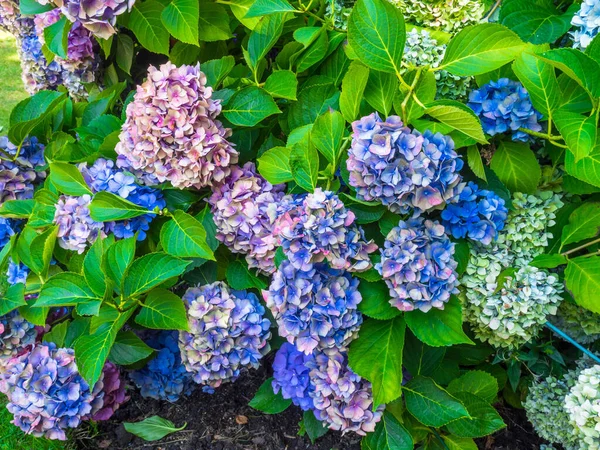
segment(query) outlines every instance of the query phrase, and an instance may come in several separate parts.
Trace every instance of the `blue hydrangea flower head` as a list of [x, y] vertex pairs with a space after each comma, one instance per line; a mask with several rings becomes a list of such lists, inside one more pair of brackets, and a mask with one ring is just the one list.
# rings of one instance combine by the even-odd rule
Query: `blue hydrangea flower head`
[[12, 236], [20, 231], [20, 222], [14, 219], [0, 217], [0, 251], [10, 240], [11, 236]]
[[433, 308], [444, 309], [445, 303], [449, 301], [451, 294], [458, 293], [457, 287], [459, 283], [456, 271], [457, 263], [454, 259], [454, 245], [446, 234], [444, 227], [436, 221], [426, 220], [421, 217], [399, 222], [398, 226], [392, 229], [387, 235], [384, 246], [381, 250], [381, 262], [374, 266], [382, 276], [388, 287], [391, 296], [390, 303], [402, 311], [410, 311], [417, 309], [426, 312]]
[[496, 81], [491, 81], [480, 88], [469, 93], [469, 100], [467, 104], [480, 118], [484, 132], [492, 136], [512, 131], [512, 140], [526, 142], [530, 140], [530, 136], [518, 128], [525, 128], [537, 132], [541, 131], [542, 127], [538, 122], [542, 117], [541, 113], [534, 109], [529, 94], [520, 82], [513, 81], [507, 78], [502, 78]]
[[30, 272], [29, 268], [22, 263], [16, 264], [10, 259], [7, 272], [7, 279], [9, 284], [12, 285], [20, 283], [25, 284], [28, 276]]
[[279, 334], [306, 354], [312, 353], [315, 348], [346, 347], [355, 336], [362, 322], [362, 316], [357, 308], [362, 299], [358, 290], [359, 280], [346, 272], [330, 268], [324, 263], [315, 264], [308, 270], [297, 269], [290, 261], [283, 261], [273, 278], [269, 290], [263, 291], [263, 295], [277, 322], [279, 329]]
[[269, 352], [270, 322], [265, 316], [265, 310], [254, 293], [230, 290], [224, 282], [216, 282], [205, 286], [189, 288], [183, 297], [187, 305], [189, 332], [181, 331], [179, 337], [179, 346], [186, 369], [193, 374], [193, 378], [196, 383], [203, 385], [203, 391], [211, 393], [224, 382], [234, 382], [245, 368], [259, 368], [260, 359]]
[[143, 368], [128, 373], [130, 378], [140, 390], [141, 396], [175, 403], [182, 395], [186, 396], [190, 394], [194, 386], [192, 379], [192, 374], [188, 372], [182, 362], [178, 342], [178, 331], [162, 331], [150, 333], [145, 343], [157, 351], [156, 356]]
[[571, 24], [578, 28], [575, 31], [570, 33], [573, 40], [573, 47], [585, 50], [598, 33], [600, 30], [600, 2], [597, 0], [583, 0], [580, 8], [571, 20]]
[[454, 143], [450, 137], [427, 130], [422, 134], [405, 126], [398, 116], [390, 116], [383, 122], [376, 112], [353, 123], [353, 141], [348, 153], [347, 166], [350, 185], [356, 189], [357, 197], [369, 201], [380, 201], [394, 212], [405, 214], [414, 209], [420, 212], [440, 207], [455, 194], [455, 189], [462, 179], [459, 172], [463, 165], [463, 161], [454, 150]]
[[6, 136], [1, 136], [0, 141], [0, 205], [4, 202], [10, 200], [16, 200], [29, 199], [33, 197], [35, 187], [43, 181], [46, 175], [44, 171], [35, 171], [41, 166], [45, 164], [44, 157], [44, 146], [37, 141], [37, 138], [29, 138], [25, 140], [15, 160], [6, 159], [10, 157], [14, 158], [17, 154], [17, 147], [10, 142]]
[[488, 245], [498, 236], [498, 232], [503, 229], [507, 218], [508, 210], [505, 205], [505, 201], [493, 192], [479, 188], [475, 183], [469, 181], [466, 185], [462, 184], [456, 196], [448, 202], [447, 207], [441, 212], [442, 223], [447, 231], [455, 238], [468, 238]]
[[315, 360], [312, 353], [308, 355], [298, 350], [292, 344], [285, 342], [276, 353], [273, 365], [273, 377], [272, 386], [275, 393], [281, 392], [284, 399], [291, 399], [294, 404], [298, 406], [304, 411], [313, 409], [313, 401], [309, 394], [314, 388], [310, 381], [308, 362]]

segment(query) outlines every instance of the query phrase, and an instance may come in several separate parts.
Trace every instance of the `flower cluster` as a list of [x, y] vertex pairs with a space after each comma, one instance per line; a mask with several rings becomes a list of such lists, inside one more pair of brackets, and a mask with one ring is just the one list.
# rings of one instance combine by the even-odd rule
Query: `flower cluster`
[[426, 211], [438, 207], [455, 195], [455, 190], [461, 179], [459, 172], [464, 163], [454, 150], [454, 144], [451, 138], [438, 133], [434, 134], [428, 130], [423, 134], [404, 126], [399, 117], [390, 115], [385, 122], [381, 120], [376, 112], [353, 123], [353, 138], [351, 147], [348, 152], [347, 168], [350, 173], [349, 177], [350, 185], [356, 188], [357, 197], [368, 201], [379, 200], [393, 212], [408, 213], [411, 207], [421, 211]]
[[182, 362], [178, 342], [178, 331], [162, 331], [151, 334], [145, 341], [150, 347], [156, 350], [156, 355], [145, 367], [130, 372], [129, 377], [140, 390], [141, 396], [161, 400], [166, 400], [170, 402], [176, 402], [182, 395], [186, 396], [190, 394], [194, 385], [192, 381], [192, 376], [186, 369]]
[[284, 399], [291, 399], [293, 403], [304, 411], [310, 410], [314, 407], [310, 392], [314, 390], [314, 386], [311, 384], [309, 364], [314, 360], [314, 354], [307, 354], [298, 350], [292, 344], [285, 342], [276, 353], [273, 365], [273, 377], [272, 386], [275, 393], [281, 392]]
[[573, 40], [573, 47], [585, 50], [600, 30], [600, 3], [596, 0], [583, 0], [580, 8], [571, 20], [571, 24], [577, 27], [575, 31], [570, 33]]
[[518, 128], [523, 128], [538, 132], [542, 130], [542, 126], [538, 122], [542, 117], [541, 113], [534, 109], [527, 91], [520, 82], [513, 81], [507, 78], [502, 78], [497, 81], [491, 81], [480, 88], [469, 93], [469, 100], [467, 104], [480, 118], [484, 132], [492, 136], [507, 132], [512, 132], [512, 140], [526, 142], [530, 140], [530, 136]]
[[517, 347], [535, 337], [547, 320], [548, 316], [556, 314], [558, 306], [562, 300], [563, 285], [556, 276], [531, 266], [524, 266], [512, 275], [507, 276], [498, 292], [484, 297], [471, 296], [466, 306], [465, 315], [470, 323], [475, 334], [480, 340], [486, 341], [495, 346], [512, 348]]
[[209, 201], [217, 229], [216, 237], [228, 247], [232, 252], [245, 254], [250, 268], [257, 268], [268, 274], [275, 271], [274, 257], [277, 243], [277, 239], [273, 234], [274, 224], [278, 215], [278, 205], [283, 197], [285, 185], [272, 185], [256, 172], [254, 163], [248, 162], [242, 167], [232, 166], [230, 175], [221, 182], [213, 185], [212, 194]]
[[398, 8], [401, 9], [406, 21], [414, 24], [447, 32], [455, 32], [468, 25], [479, 23], [482, 19], [484, 15], [486, 7], [484, 2], [480, 0], [388, 0]]
[[565, 397], [577, 379], [574, 373], [570, 372], [565, 375], [564, 379], [560, 379], [550, 376], [545, 379], [533, 383], [529, 388], [526, 400], [522, 403], [528, 418], [538, 435], [552, 443], [561, 444], [567, 450], [584, 450], [578, 443], [578, 439], [569, 420], [569, 417], [564, 407], [565, 403]]
[[0, 205], [7, 200], [18, 200], [29, 199], [33, 197], [35, 187], [43, 181], [46, 175], [44, 171], [35, 171], [45, 164], [44, 157], [44, 145], [40, 144], [35, 137], [27, 138], [19, 150], [8, 139], [5, 135], [0, 138]]
[[119, 155], [119, 165], [128, 168], [141, 177], [148, 185], [170, 181], [176, 188], [203, 187], [222, 180], [230, 173], [229, 165], [237, 163], [238, 154], [227, 140], [232, 131], [223, 127], [220, 121], [216, 120], [221, 110], [220, 102], [211, 98], [213, 88], [206, 86], [206, 78], [199, 65], [177, 67], [171, 63], [167, 63], [158, 68], [150, 66], [147, 80], [139, 86], [133, 100], [127, 107], [127, 118], [122, 130], [116, 150]]
[[[2, 389], [8, 398], [7, 408], [14, 416], [13, 423], [26, 433], [39, 437], [43, 436], [49, 439], [66, 440], [65, 429], [76, 427], [92, 413], [94, 408], [95, 395], [79, 373], [76, 365], [73, 349], [58, 348], [53, 344], [37, 344], [31, 352], [24, 355], [9, 365], [3, 374]], [[100, 401], [96, 406], [102, 406]]]
[[[442, 62], [446, 49], [446, 45], [438, 45], [437, 40], [431, 37], [429, 31], [413, 29], [407, 32], [403, 61], [402, 60], [403, 69], [401, 73], [406, 72], [407, 68], [426, 66], [437, 68]], [[460, 100], [465, 99], [472, 83], [472, 77], [461, 77], [453, 75], [445, 70], [438, 70], [434, 74], [436, 80], [437, 92], [436, 98], [453, 99]]]
[[283, 212], [276, 222], [273, 231], [278, 238], [284, 252], [294, 267], [303, 271], [309, 271], [314, 263], [318, 263], [326, 260], [332, 268], [353, 271], [363, 271], [368, 269], [372, 266], [368, 255], [378, 248], [372, 241], [366, 242], [362, 229], [355, 223], [355, 216], [353, 212], [346, 209], [342, 201], [332, 192], [318, 188], [312, 193], [295, 197], [287, 196], [283, 198], [281, 208]]
[[508, 210], [505, 206], [505, 201], [492, 191], [481, 189], [474, 182], [469, 182], [457, 190], [461, 191], [452, 199], [448, 203], [446, 207], [441, 213], [442, 223], [446, 229], [456, 238], [468, 238], [488, 245], [498, 236], [498, 232], [503, 229], [507, 218]]
[[556, 315], [549, 318], [551, 322], [564, 332], [570, 337], [574, 339], [581, 344], [588, 344], [597, 341], [600, 337], [600, 315], [592, 312], [573, 303], [568, 301], [563, 301], [559, 307]]
[[348, 25], [348, 20], [353, 6], [355, 2], [354, 0], [328, 0], [326, 8], [326, 17], [330, 18], [333, 22], [334, 27], [340, 30], [346, 30]]
[[28, 347], [32, 346], [36, 341], [38, 334], [35, 325], [26, 320], [17, 310], [14, 310], [0, 317], [0, 364], [4, 364], [8, 360], [28, 351]]
[[355, 336], [362, 322], [362, 316], [357, 308], [362, 299], [358, 290], [359, 280], [340, 270], [332, 269], [323, 263], [315, 264], [308, 270], [297, 269], [290, 261], [283, 261], [273, 278], [269, 290], [263, 291], [263, 295], [279, 326], [279, 335], [295, 345], [302, 352], [309, 354], [316, 348], [346, 347]]
[[223, 282], [216, 282], [212, 284], [188, 289], [183, 297], [187, 305], [189, 332], [181, 331], [179, 337], [179, 344], [183, 362], [187, 370], [192, 373], [195, 382], [202, 385], [205, 392], [212, 392], [224, 382], [234, 382], [244, 368], [258, 368], [260, 359], [269, 352], [270, 322], [265, 316], [265, 309], [254, 294], [243, 291], [232, 291]]
[[[61, 8], [61, 12], [73, 22], [79, 22], [86, 28], [92, 32], [97, 36], [104, 39], [108, 39], [116, 32], [115, 27], [117, 16], [131, 10], [136, 0], [120, 0], [100, 1], [78, 0], [54, 0]], [[47, 2], [47, 0], [43, 0], [39, 3]]]
[[10, 241], [11, 237], [20, 231], [20, 224], [17, 220], [8, 218], [0, 217], [0, 251]]
[[[8, 269], [6, 274], [9, 285], [12, 285], [20, 283], [26, 284], [27, 278], [30, 272], [29, 268], [22, 263], [16, 264], [11, 258], [9, 261]], [[0, 244], [0, 248], [2, 247]]]
[[[97, 421], [101, 421], [110, 419], [114, 413], [122, 404], [126, 402], [129, 398], [126, 394], [125, 383], [121, 376], [119, 368], [112, 362], [106, 360], [101, 381], [101, 391], [96, 395], [96, 399], [101, 398], [102, 403], [96, 407], [90, 419]], [[97, 389], [97, 386], [94, 386], [94, 393]]]
[[59, 245], [66, 250], [76, 251], [80, 254], [84, 252], [88, 245], [93, 243], [99, 235], [103, 233], [103, 223], [94, 221], [91, 217], [89, 207], [91, 200], [91, 195], [86, 195], [77, 197], [61, 195], [56, 206], [54, 221], [59, 227], [57, 236], [59, 239]]
[[458, 282], [456, 270], [457, 262], [453, 259], [454, 251], [454, 245], [445, 233], [444, 226], [436, 222], [418, 217], [405, 221], [400, 221], [398, 226], [392, 229], [387, 235], [384, 246], [381, 250], [381, 262], [374, 266], [382, 276], [388, 287], [391, 295], [390, 303], [402, 311], [410, 311], [416, 309], [426, 312], [433, 308], [443, 309], [445, 303], [449, 301], [451, 294], [458, 292]]
[[586, 449], [593, 450], [598, 450], [600, 447], [600, 365], [596, 365], [592, 367], [581, 371], [576, 381], [565, 398], [565, 409], [569, 416], [570, 421], [575, 427], [576, 432], [578, 436], [583, 442]]

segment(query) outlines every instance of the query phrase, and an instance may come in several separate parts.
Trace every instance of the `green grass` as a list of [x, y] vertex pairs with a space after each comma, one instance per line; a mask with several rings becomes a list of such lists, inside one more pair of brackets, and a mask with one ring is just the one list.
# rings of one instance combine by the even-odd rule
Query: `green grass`
[[3, 130], [2, 134], [5, 134], [8, 124], [10, 112], [17, 103], [27, 97], [28, 95], [24, 88], [21, 78], [21, 69], [14, 38], [10, 34], [0, 31], [0, 126]]

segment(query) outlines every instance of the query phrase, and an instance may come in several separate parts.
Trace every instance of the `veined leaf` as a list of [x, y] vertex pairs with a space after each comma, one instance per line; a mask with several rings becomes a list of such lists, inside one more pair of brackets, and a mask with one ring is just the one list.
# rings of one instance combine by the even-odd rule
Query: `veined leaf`
[[439, 100], [428, 104], [425, 113], [436, 119], [440, 122], [453, 128], [483, 144], [487, 143], [481, 124], [478, 117], [471, 109], [457, 101], [449, 100]]
[[78, 274], [70, 272], [61, 272], [52, 277], [43, 285], [38, 298], [35, 303], [35, 307], [52, 306], [74, 306], [80, 303], [92, 301], [100, 299], [91, 289], [87, 284], [84, 277]]
[[172, 0], [161, 13], [161, 18], [163, 23], [166, 28], [176, 39], [189, 44], [198, 45], [199, 18], [200, 14], [198, 0]]
[[186, 310], [182, 299], [175, 294], [165, 289], [158, 288], [149, 292], [138, 314], [135, 319], [136, 323], [146, 328], [164, 330], [188, 330], [188, 324]]
[[597, 276], [600, 271], [600, 256], [583, 256], [570, 259], [565, 270], [565, 280], [567, 289], [571, 292], [576, 303], [589, 310], [596, 313], [600, 313], [600, 301], [598, 297], [598, 292], [600, 292], [600, 277]]
[[502, 183], [512, 192], [534, 193], [537, 188], [538, 183], [541, 177], [541, 169], [534, 153], [527, 144], [507, 141], [501, 141], [496, 152], [495, 152], [490, 165], [491, 169], [495, 172]]
[[192, 216], [180, 210], [177, 210], [172, 213], [172, 219], [164, 224], [161, 230], [160, 239], [162, 245], [166, 252], [174, 256], [183, 257], [197, 257], [211, 260], [215, 260], [213, 253], [207, 242], [207, 235], [202, 223], [197, 220]]
[[22, 283], [17, 283], [8, 287], [6, 291], [0, 300], [0, 315], [4, 316], [15, 309], [22, 306], [27, 305], [27, 304], [24, 298], [25, 292], [25, 285]]
[[132, 331], [122, 331], [118, 333], [108, 358], [115, 364], [125, 366], [133, 364], [146, 358], [153, 354], [154, 350], [146, 344]]
[[459, 392], [454, 395], [465, 405], [470, 417], [460, 418], [447, 424], [448, 430], [453, 434], [460, 437], [476, 438], [485, 436], [493, 433], [505, 427], [505, 424], [500, 416], [493, 407], [478, 397], [468, 392]]
[[163, 24], [161, 17], [165, 8], [158, 0], [147, 0], [135, 4], [129, 17], [128, 28], [131, 29], [141, 44], [151, 52], [167, 55], [169, 55], [169, 33]]
[[140, 216], [151, 212], [146, 209], [116, 195], [105, 191], [100, 191], [94, 197], [90, 205], [90, 215], [93, 220], [101, 222], [120, 220], [124, 220]]
[[143, 421], [135, 423], [123, 422], [125, 430], [147, 441], [154, 441], [159, 440], [168, 435], [184, 429], [187, 425], [187, 423], [178, 428], [170, 421], [158, 416], [153, 416], [143, 420]]
[[498, 392], [498, 383], [495, 377], [486, 372], [474, 370], [467, 372], [459, 378], [454, 379], [448, 386], [448, 392], [452, 394], [456, 394], [460, 392], [468, 392], [476, 396], [489, 403], [493, 402]]
[[190, 262], [162, 253], [149, 253], [134, 261], [125, 272], [123, 286], [123, 295], [128, 298], [142, 294], [151, 290], [171, 278], [181, 275]]
[[484, 166], [481, 155], [476, 145], [472, 145], [467, 147], [467, 161], [469, 166], [475, 175], [483, 180], [487, 183], [487, 179]]
[[336, 168], [340, 155], [340, 150], [345, 130], [345, 121], [341, 113], [330, 109], [322, 115], [318, 117], [311, 131], [311, 141], [320, 153]]
[[286, 0], [255, 0], [251, 7], [249, 9], [244, 18], [251, 18], [258, 17], [271, 14], [285, 12], [295, 12], [295, 10], [290, 3]]
[[264, 90], [255, 86], [249, 86], [235, 93], [223, 110], [223, 114], [232, 124], [240, 126], [254, 126], [263, 120], [267, 117], [281, 112], [270, 95]]
[[576, 243], [586, 239], [596, 237], [600, 232], [600, 203], [596, 202], [586, 202], [577, 208], [569, 217], [569, 224], [564, 227], [562, 231], [561, 248], [569, 244]]
[[517, 58], [512, 65], [513, 70], [530, 95], [532, 103], [537, 110], [544, 114], [546, 118], [551, 117], [553, 112], [559, 108], [561, 100], [561, 93], [554, 67], [548, 63], [540, 59], [529, 53], [523, 52]]
[[50, 170], [52, 182], [59, 190], [65, 194], [73, 196], [90, 195], [92, 194], [81, 173], [76, 166], [62, 162], [50, 162]]
[[374, 70], [370, 70], [367, 85], [364, 91], [364, 97], [367, 103], [380, 113], [386, 116], [390, 113], [393, 103], [394, 98], [399, 91], [399, 86], [397, 78], [394, 74], [382, 72]]
[[600, 97], [600, 79], [597, 75], [600, 70], [600, 65], [590, 57], [578, 50], [570, 48], [557, 48], [535, 56], [545, 61], [559, 69], [579, 84], [594, 98]]
[[290, 100], [296, 100], [296, 94], [298, 82], [295, 74], [289, 70], [279, 70], [273, 72], [267, 79], [264, 85], [264, 89], [272, 96], [276, 98], [284, 98]]
[[362, 100], [366, 85], [369, 78], [369, 69], [365, 66], [355, 60], [350, 65], [347, 72], [342, 81], [342, 92], [340, 98], [340, 109], [343, 116], [347, 122], [351, 122], [355, 120], [359, 112], [360, 104]]
[[292, 401], [289, 399], [284, 399], [280, 393], [276, 394], [273, 392], [272, 383], [273, 378], [270, 378], [262, 384], [249, 404], [251, 407], [267, 414], [277, 414], [283, 412], [291, 405]]
[[285, 183], [293, 180], [290, 164], [290, 159], [291, 149], [286, 147], [275, 147], [268, 150], [257, 159], [259, 173], [268, 181], [273, 184]]
[[412, 450], [414, 446], [413, 440], [410, 432], [396, 419], [392, 413], [385, 411], [380, 421], [377, 425], [374, 432], [367, 434], [361, 442], [361, 450]]
[[568, 111], [558, 110], [553, 117], [555, 124], [566, 143], [569, 151], [573, 153], [576, 163], [585, 157], [589, 155], [596, 143], [597, 137], [596, 116], [592, 115], [588, 117]]

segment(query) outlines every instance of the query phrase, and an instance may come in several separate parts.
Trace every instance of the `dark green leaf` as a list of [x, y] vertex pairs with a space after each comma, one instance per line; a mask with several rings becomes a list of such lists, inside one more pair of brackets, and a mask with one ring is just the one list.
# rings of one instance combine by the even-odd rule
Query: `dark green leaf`
[[123, 284], [123, 295], [128, 298], [142, 294], [151, 290], [171, 278], [181, 275], [190, 262], [162, 253], [151, 253], [143, 256], [132, 263], [125, 273]]
[[132, 39], [127, 35], [122, 33], [117, 35], [117, 49], [115, 59], [117, 64], [122, 70], [128, 74], [130, 74], [130, 71], [133, 60], [134, 54], [134, 44]]
[[135, 319], [136, 323], [146, 328], [164, 330], [188, 330], [188, 324], [186, 310], [183, 301], [180, 297], [165, 289], [158, 288], [149, 292], [144, 302], [140, 311]]
[[69, 321], [65, 321], [60, 323], [53, 326], [51, 330], [43, 335], [42, 341], [56, 344], [56, 346], [60, 348], [65, 346], [65, 341], [68, 327], [70, 323]]
[[593, 97], [600, 97], [600, 78], [596, 76], [600, 69], [600, 65], [594, 60], [580, 51], [575, 49], [567, 48], [558, 48], [535, 56], [547, 62], [560, 70], [575, 81], [589, 93]]
[[222, 82], [235, 66], [235, 60], [233, 56], [229, 55], [219, 59], [207, 61], [202, 64], [202, 69], [207, 77], [207, 84], [215, 88]]
[[105, 255], [103, 259], [103, 268], [106, 274], [116, 285], [115, 289], [119, 292], [123, 282], [125, 272], [132, 262], [134, 258], [136, 246], [136, 236], [115, 242], [106, 249], [105, 250]]
[[532, 260], [529, 264], [534, 267], [541, 268], [555, 268], [559, 266], [567, 263], [567, 259], [563, 255], [557, 254], [551, 254], [547, 255], [539, 255]]
[[448, 392], [454, 395], [456, 395], [461, 392], [467, 392], [472, 394], [489, 403], [493, 402], [498, 392], [498, 382], [493, 376], [486, 372], [480, 371], [468, 371], [459, 378], [453, 380], [448, 387]]
[[453, 434], [460, 437], [467, 437], [474, 438], [481, 437], [492, 434], [506, 426], [502, 419], [493, 407], [478, 397], [468, 392], [459, 392], [454, 395], [467, 407], [470, 417], [458, 419], [447, 424], [448, 430]]
[[141, 44], [151, 52], [167, 55], [169, 55], [169, 42], [170, 36], [161, 19], [162, 13], [165, 8], [158, 0], [147, 0], [143, 2], [137, 2], [134, 6], [129, 18], [128, 27], [135, 35]]
[[273, 391], [272, 384], [273, 378], [269, 378], [261, 385], [254, 397], [250, 402], [249, 406], [262, 412], [268, 414], [277, 414], [286, 410], [292, 403], [291, 399], [284, 399], [280, 393], [276, 394]]
[[414, 446], [413, 440], [410, 433], [390, 412], [384, 411], [383, 415], [380, 421], [377, 425], [374, 432], [367, 434], [361, 442], [361, 450], [413, 450]]
[[112, 193], [101, 191], [95, 195], [90, 205], [90, 215], [92, 219], [99, 222], [103, 222], [119, 220], [124, 220], [140, 216], [150, 212], [146, 208], [139, 206]]
[[358, 288], [363, 300], [359, 304], [359, 310], [365, 315], [372, 318], [382, 320], [392, 319], [402, 313], [399, 309], [392, 306], [389, 301], [390, 297], [389, 290], [384, 281], [373, 282], [365, 281], [361, 281]]
[[115, 341], [109, 355], [109, 359], [115, 364], [123, 366], [131, 365], [148, 357], [153, 354], [153, 349], [146, 344], [132, 331], [122, 331], [118, 333]]
[[52, 277], [43, 285], [38, 298], [35, 303], [35, 307], [50, 306], [74, 306], [79, 303], [99, 300], [99, 298], [88, 286], [84, 277], [78, 274], [69, 272], [63, 272], [57, 274]]
[[490, 166], [505, 186], [512, 192], [532, 193], [536, 191], [538, 183], [541, 177], [541, 168], [534, 153], [527, 144], [507, 141], [501, 141], [492, 159]]
[[223, 110], [223, 114], [232, 124], [240, 126], [255, 126], [267, 117], [281, 112], [270, 95], [264, 90], [254, 86], [249, 86], [235, 93]]
[[30, 135], [42, 135], [49, 123], [51, 117], [67, 98], [66, 94], [54, 91], [41, 91], [27, 98], [16, 105], [11, 112], [10, 117], [10, 127], [8, 131], [8, 138], [13, 144], [18, 145], [23, 142], [26, 137]]
[[199, 39], [205, 42], [220, 41], [229, 39], [233, 37], [229, 25], [229, 16], [225, 8], [221, 5], [205, 0], [201, 0], [200, 10]]
[[313, 410], [308, 410], [303, 413], [303, 420], [304, 428], [312, 443], [314, 444], [317, 439], [325, 435], [328, 431], [328, 427], [322, 422], [317, 419], [314, 414]]
[[57, 22], [43, 29], [44, 40], [48, 49], [61, 58], [66, 59], [67, 57], [67, 51], [68, 37], [72, 24], [66, 16], [62, 16]]
[[17, 283], [12, 285], [8, 287], [6, 291], [0, 300], [0, 315], [4, 316], [5, 315], [17, 308], [23, 306], [27, 304], [24, 298], [25, 289], [25, 285], [21, 283]]
[[264, 281], [252, 274], [244, 262], [237, 260], [229, 264], [226, 271], [226, 276], [228, 283], [233, 289], [240, 290], [255, 288], [260, 290], [264, 289], [268, 286]]
[[215, 259], [212, 251], [207, 242], [207, 235], [202, 223], [190, 215], [180, 210], [177, 210], [172, 213], [172, 219], [164, 224], [161, 230], [160, 237], [160, 241], [165, 251], [173, 256], [184, 257], [197, 257], [211, 260]]

